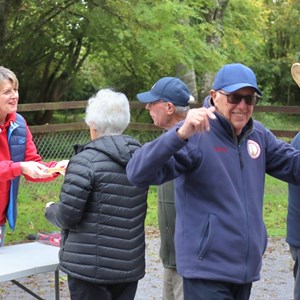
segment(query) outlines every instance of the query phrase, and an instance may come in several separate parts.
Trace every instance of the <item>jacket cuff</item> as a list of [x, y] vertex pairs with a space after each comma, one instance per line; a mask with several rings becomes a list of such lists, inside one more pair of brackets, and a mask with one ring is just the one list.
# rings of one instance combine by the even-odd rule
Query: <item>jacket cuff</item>
[[11, 168], [13, 176], [16, 177], [22, 175], [21, 169], [20, 166], [21, 163], [19, 162], [15, 162], [11, 164]]

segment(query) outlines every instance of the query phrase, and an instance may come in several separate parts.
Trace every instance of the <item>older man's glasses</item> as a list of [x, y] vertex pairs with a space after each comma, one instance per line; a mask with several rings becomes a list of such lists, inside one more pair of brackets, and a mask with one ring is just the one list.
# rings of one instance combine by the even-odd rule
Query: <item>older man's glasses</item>
[[227, 99], [228, 103], [233, 104], [238, 104], [244, 99], [246, 104], [249, 105], [255, 105], [259, 102], [260, 98], [260, 96], [259, 95], [255, 93], [253, 94], [243, 95], [236, 93], [229, 93], [227, 94], [221, 91], [217, 91], [221, 94], [227, 97]]

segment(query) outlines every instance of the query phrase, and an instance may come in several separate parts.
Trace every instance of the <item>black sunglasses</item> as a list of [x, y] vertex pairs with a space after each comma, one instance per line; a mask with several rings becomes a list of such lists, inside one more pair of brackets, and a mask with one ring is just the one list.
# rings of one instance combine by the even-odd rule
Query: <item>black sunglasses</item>
[[227, 99], [228, 103], [233, 104], [238, 104], [243, 100], [241, 99], [245, 99], [246, 104], [249, 105], [256, 105], [259, 101], [261, 97], [256, 93], [247, 95], [241, 95], [236, 93], [232, 93], [226, 94], [225, 93], [221, 91], [216, 91], [223, 95], [227, 97]]

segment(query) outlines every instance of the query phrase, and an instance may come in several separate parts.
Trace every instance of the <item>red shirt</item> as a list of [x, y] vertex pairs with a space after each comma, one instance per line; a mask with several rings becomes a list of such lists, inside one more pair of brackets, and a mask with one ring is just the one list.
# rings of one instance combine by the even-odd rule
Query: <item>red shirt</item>
[[[9, 126], [11, 121], [14, 122], [16, 118], [16, 113], [7, 115], [6, 121], [4, 125], [0, 125], [0, 225], [5, 224], [6, 220], [6, 209], [8, 202], [9, 198], [10, 184], [10, 180], [16, 177], [21, 175], [20, 162], [12, 162], [10, 154], [7, 135]], [[42, 162], [41, 158], [37, 151], [36, 147], [33, 141], [32, 135], [27, 125], [26, 126], [27, 133], [26, 140], [26, 151], [24, 161], [33, 161]], [[34, 179], [30, 177], [25, 175], [26, 180], [37, 182], [45, 182], [50, 181], [56, 178], [59, 175], [57, 174], [52, 177], [39, 179]], [[47, 163], [42, 163], [49, 167], [56, 165], [56, 162], [51, 162]]]

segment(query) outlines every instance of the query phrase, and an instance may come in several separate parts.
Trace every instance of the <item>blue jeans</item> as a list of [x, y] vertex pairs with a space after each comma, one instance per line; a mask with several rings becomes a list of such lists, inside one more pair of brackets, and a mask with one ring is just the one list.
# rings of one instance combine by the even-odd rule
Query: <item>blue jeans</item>
[[3, 247], [4, 245], [5, 230], [5, 225], [0, 225], [0, 247]]
[[184, 299], [193, 300], [249, 300], [252, 286], [252, 283], [244, 284], [238, 284], [227, 282], [209, 280], [201, 279], [191, 279], [183, 278], [184, 292]]
[[290, 246], [290, 249], [291, 255], [294, 261], [293, 271], [294, 279], [294, 300], [300, 300], [300, 267], [299, 263], [300, 257], [300, 248], [295, 248], [297, 247]]

